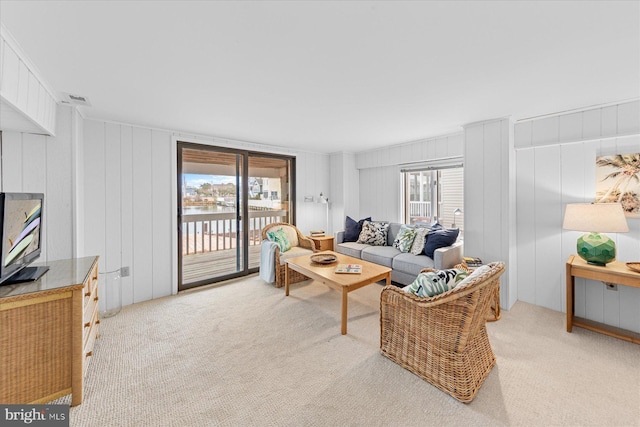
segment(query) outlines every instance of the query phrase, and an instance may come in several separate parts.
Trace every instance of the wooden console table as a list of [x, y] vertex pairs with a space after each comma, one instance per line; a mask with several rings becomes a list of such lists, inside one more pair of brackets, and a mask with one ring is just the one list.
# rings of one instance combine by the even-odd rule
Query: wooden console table
[[71, 406], [82, 403], [83, 380], [98, 332], [98, 257], [81, 258], [46, 262], [50, 270], [37, 281], [0, 286], [0, 402], [4, 404], [40, 404], [49, 402], [65, 395], [72, 394]]
[[572, 327], [577, 326], [638, 344], [640, 344], [640, 334], [585, 319], [575, 317], [575, 297], [574, 293], [575, 285], [575, 277], [581, 277], [587, 279], [640, 288], [640, 274], [631, 270], [622, 262], [613, 262], [609, 263], [604, 267], [592, 265], [575, 255], [571, 255], [566, 264], [566, 326], [567, 332], [572, 332]]

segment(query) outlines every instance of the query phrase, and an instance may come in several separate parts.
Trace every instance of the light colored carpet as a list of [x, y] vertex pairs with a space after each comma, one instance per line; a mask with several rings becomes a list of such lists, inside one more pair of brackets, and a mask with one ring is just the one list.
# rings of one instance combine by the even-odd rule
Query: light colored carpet
[[379, 351], [379, 297], [382, 286], [377, 283], [349, 294], [348, 336], [340, 335], [340, 294], [317, 282], [308, 281], [293, 285], [290, 297], [284, 297], [284, 288], [276, 289], [255, 276], [217, 287], [186, 293], [125, 307], [117, 316], [101, 320], [101, 332], [85, 382], [84, 403], [70, 410], [71, 426], [243, 426], [247, 425], [270, 426], [444, 426], [557, 425], [640, 426], [640, 346], [578, 328], [571, 334], [564, 332], [564, 314], [519, 302], [497, 322], [487, 324], [497, 363], [473, 403], [464, 405], [382, 356]]

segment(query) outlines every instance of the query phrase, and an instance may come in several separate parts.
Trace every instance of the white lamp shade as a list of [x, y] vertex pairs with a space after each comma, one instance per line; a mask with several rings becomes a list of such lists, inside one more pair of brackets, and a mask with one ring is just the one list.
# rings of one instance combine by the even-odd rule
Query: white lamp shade
[[608, 232], [628, 232], [629, 228], [621, 204], [617, 203], [581, 203], [579, 204], [567, 204], [564, 217], [563, 229], [587, 232], [607, 233]]

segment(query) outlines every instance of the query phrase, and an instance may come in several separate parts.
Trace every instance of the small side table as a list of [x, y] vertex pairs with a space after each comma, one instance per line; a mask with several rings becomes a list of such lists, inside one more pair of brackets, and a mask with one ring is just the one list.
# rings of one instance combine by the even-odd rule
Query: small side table
[[627, 268], [625, 263], [615, 261], [607, 264], [606, 266], [597, 266], [588, 264], [587, 262], [575, 255], [570, 255], [566, 264], [566, 328], [567, 332], [572, 332], [572, 326], [578, 326], [593, 331], [601, 333], [637, 344], [640, 344], [640, 334], [630, 331], [582, 318], [575, 317], [575, 277], [579, 277], [595, 281], [599, 281], [633, 287], [640, 288], [640, 273], [635, 272]]
[[326, 236], [318, 237], [306, 236], [314, 242], [317, 251], [322, 251], [327, 250], [334, 251], [334, 236]]

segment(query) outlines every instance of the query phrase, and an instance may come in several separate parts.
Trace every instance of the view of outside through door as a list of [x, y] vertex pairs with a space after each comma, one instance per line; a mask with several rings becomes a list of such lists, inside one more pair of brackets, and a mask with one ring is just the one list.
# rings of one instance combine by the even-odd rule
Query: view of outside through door
[[[181, 288], [186, 288], [256, 271], [259, 267], [262, 227], [273, 222], [289, 222], [289, 208], [290, 182], [289, 177], [290, 159], [224, 151], [217, 151], [213, 148], [194, 149], [182, 148], [180, 196], [181, 206]], [[248, 213], [246, 217], [242, 213], [245, 208]]]

